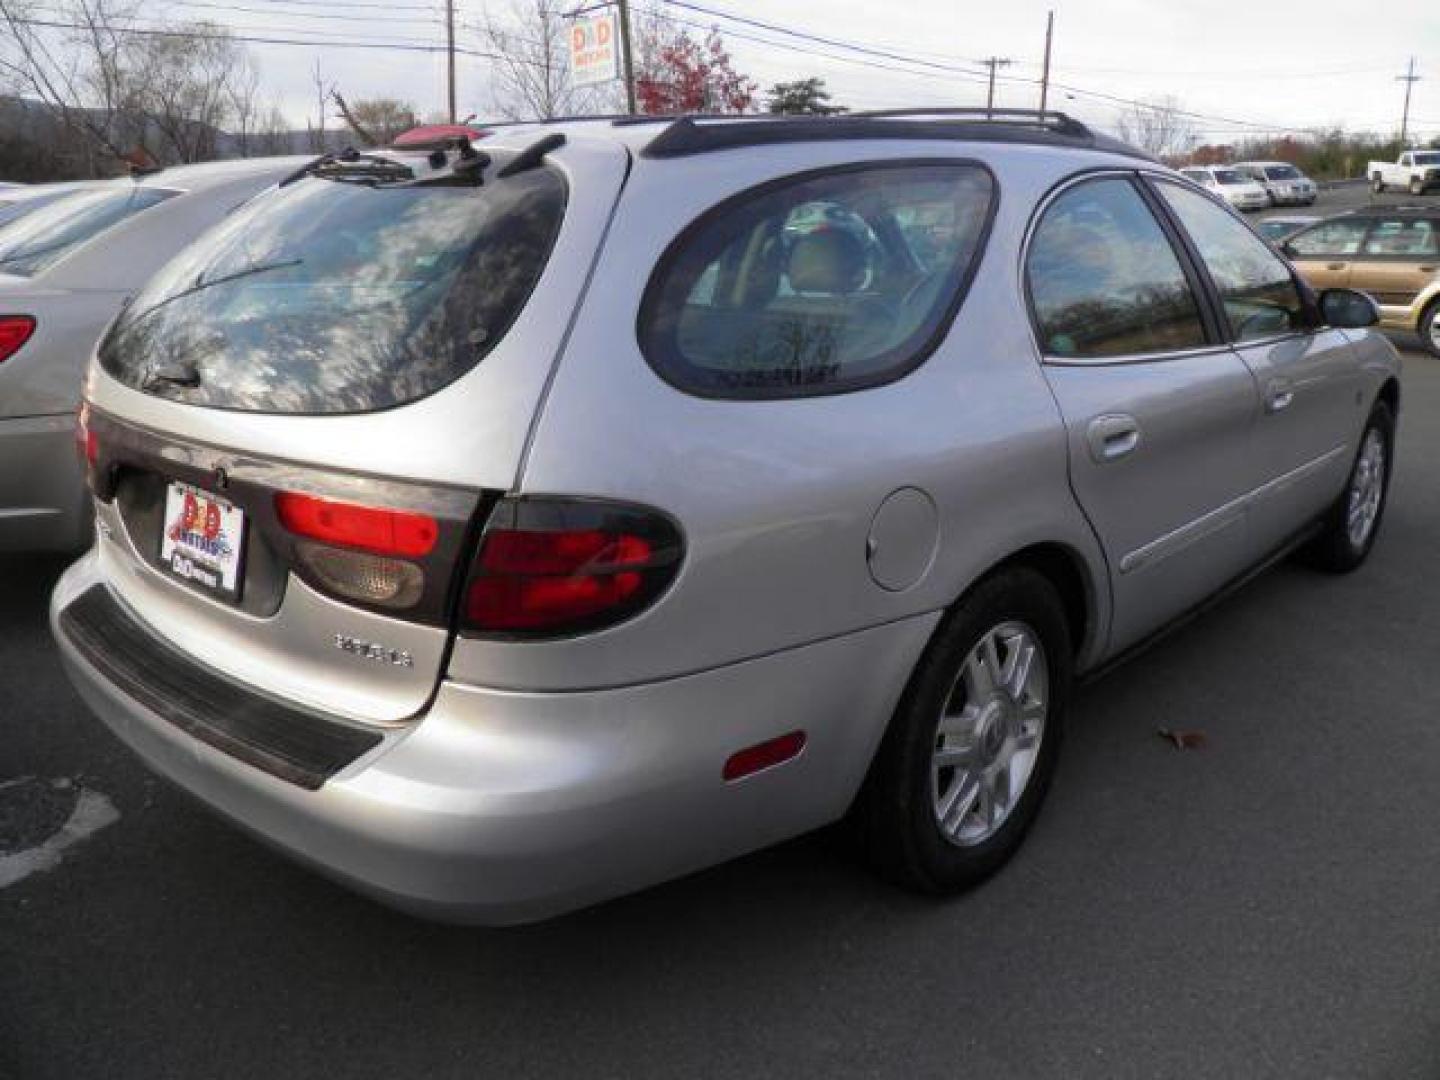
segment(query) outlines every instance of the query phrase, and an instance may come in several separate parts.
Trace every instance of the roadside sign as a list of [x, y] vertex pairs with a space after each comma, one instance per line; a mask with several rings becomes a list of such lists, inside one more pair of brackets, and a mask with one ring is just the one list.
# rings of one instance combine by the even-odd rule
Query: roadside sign
[[570, 28], [570, 58], [571, 80], [573, 86], [588, 86], [619, 79], [617, 15], [612, 11], [575, 19]]

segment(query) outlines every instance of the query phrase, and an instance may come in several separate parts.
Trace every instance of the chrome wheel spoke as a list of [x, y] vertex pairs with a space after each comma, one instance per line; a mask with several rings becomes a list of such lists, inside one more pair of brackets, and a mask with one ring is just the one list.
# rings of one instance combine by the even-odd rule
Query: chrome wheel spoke
[[954, 844], [968, 846], [984, 842], [1003, 826], [1026, 789], [1038, 757], [1048, 713], [1048, 670], [1041, 641], [1034, 631], [1023, 623], [1012, 621], [999, 624], [980, 637], [960, 664], [944, 711], [937, 721], [931, 764], [933, 811], [942, 833]]
[[981, 793], [982, 785], [975, 774], [967, 772], [958, 775], [943, 799], [936, 809], [940, 824], [947, 835], [957, 835], [966, 817], [971, 811]]

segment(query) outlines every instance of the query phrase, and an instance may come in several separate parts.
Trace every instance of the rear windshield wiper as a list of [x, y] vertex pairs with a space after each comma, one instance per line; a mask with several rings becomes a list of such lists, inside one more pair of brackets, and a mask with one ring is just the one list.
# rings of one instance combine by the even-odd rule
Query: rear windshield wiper
[[337, 154], [331, 153], [324, 154], [303, 165], [280, 181], [278, 187], [284, 187], [307, 176], [320, 176], [335, 179], [349, 179], [396, 182], [414, 179], [414, 171], [403, 162], [376, 153], [362, 152], [349, 148]]

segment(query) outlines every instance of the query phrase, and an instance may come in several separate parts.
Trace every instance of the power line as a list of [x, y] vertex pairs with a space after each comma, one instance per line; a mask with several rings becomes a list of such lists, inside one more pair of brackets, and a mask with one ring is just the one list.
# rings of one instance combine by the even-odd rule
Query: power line
[[[230, 40], [259, 44], [304, 46], [311, 47], [322, 45], [327, 47], [441, 53], [446, 52], [446, 46], [442, 44], [360, 42], [340, 40], [300, 39], [248, 35], [226, 31], [218, 33], [209, 33], [193, 30], [156, 29], [128, 26], [121, 32], [143, 36], [168, 37], [191, 40]], [[87, 30], [91, 28], [80, 23], [26, 18], [11, 19], [14, 24], [56, 29]], [[492, 60], [501, 59], [500, 54], [457, 46], [456, 52], [468, 56]]]
[[[813, 34], [780, 25], [733, 14], [719, 9], [683, 0], [665, 0], [670, 5], [749, 26], [754, 26], [807, 41], [916, 65], [956, 75], [970, 75], [988, 79], [988, 73], [952, 64], [940, 63]], [[1296, 127], [1262, 123], [1177, 108], [1172, 111], [1189, 119], [1217, 121], [1231, 127], [1265, 133], [1300, 130]], [[1145, 108], [1154, 107], [1145, 102], [1052, 81], [1051, 86], [1077, 95], [1124, 105]], [[1022, 76], [996, 76], [1001, 80], [1038, 86], [1040, 80]]]
[[426, 22], [438, 25], [441, 19], [437, 12], [430, 11], [431, 19], [419, 19], [413, 16], [351, 15], [328, 12], [313, 12], [284, 11], [227, 4], [211, 3], [206, 0], [167, 0], [171, 6], [239, 12], [275, 17], [308, 19], [312, 20], [354, 22], [386, 22], [412, 24]]

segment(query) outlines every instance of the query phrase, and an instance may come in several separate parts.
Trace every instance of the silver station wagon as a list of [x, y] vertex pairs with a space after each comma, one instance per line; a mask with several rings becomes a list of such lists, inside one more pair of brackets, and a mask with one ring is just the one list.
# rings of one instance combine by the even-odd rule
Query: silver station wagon
[[693, 118], [521, 125], [438, 150], [351, 152], [311, 162], [189, 247], [135, 297], [96, 349], [77, 433], [98, 515], [96, 544], [54, 591], [52, 625], [74, 683], [99, 717], [151, 767], [287, 853], [381, 900], [434, 917], [494, 924], [538, 919], [658, 882], [849, 817], [868, 859], [895, 881], [926, 892], [954, 892], [995, 871], [1023, 840], [1054, 773], [1073, 679], [1118, 659], [1256, 568], [1293, 550], [1330, 572], [1354, 569], [1371, 549], [1384, 506], [1399, 400], [1398, 363], [1367, 297], [1340, 289], [1317, 295], [1233, 212], [1170, 170], [1057, 114], [955, 112], [812, 118]]

